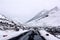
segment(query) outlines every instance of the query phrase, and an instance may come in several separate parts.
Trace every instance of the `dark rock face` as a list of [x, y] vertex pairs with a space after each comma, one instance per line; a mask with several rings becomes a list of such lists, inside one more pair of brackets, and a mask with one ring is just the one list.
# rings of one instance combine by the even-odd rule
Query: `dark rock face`
[[30, 32], [26, 32], [16, 37], [9, 39], [10, 40], [45, 40], [42, 36], [41, 37], [38, 31], [34, 32], [36, 31], [28, 31]]

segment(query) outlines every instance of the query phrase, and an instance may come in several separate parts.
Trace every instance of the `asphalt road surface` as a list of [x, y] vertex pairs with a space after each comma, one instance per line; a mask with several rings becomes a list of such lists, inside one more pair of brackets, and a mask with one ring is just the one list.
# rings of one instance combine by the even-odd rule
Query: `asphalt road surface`
[[38, 31], [34, 31], [30, 30], [31, 31], [26, 32], [15, 37], [8, 40], [45, 40], [41, 35], [40, 37], [40, 33]]

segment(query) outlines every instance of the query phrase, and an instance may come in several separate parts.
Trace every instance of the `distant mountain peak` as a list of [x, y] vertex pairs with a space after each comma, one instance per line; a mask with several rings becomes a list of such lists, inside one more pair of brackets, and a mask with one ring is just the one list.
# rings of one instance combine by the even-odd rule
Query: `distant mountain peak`
[[25, 23], [28, 23], [34, 20], [37, 20], [38, 21], [49, 16], [49, 14], [52, 14], [58, 11], [60, 11], [60, 10], [57, 6], [53, 8], [47, 11], [48, 10], [43, 10], [32, 18], [32, 19], [29, 20]]

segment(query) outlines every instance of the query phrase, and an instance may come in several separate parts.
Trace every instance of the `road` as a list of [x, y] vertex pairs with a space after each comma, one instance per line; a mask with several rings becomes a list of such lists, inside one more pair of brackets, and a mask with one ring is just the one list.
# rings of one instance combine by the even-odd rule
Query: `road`
[[44, 38], [40, 36], [39, 32], [37, 31], [30, 30], [30, 31], [24, 33], [16, 37], [9, 39], [10, 40], [46, 40]]

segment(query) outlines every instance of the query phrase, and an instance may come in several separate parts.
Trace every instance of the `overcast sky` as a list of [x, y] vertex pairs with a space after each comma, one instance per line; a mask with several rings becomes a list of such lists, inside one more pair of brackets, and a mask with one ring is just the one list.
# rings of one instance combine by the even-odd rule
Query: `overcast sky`
[[50, 9], [56, 6], [60, 7], [59, 4], [60, 6], [60, 0], [0, 0], [0, 13], [6, 15], [9, 19], [9, 17], [12, 18], [18, 18], [20, 21], [25, 22], [33, 17], [42, 10], [45, 9], [49, 10]]

